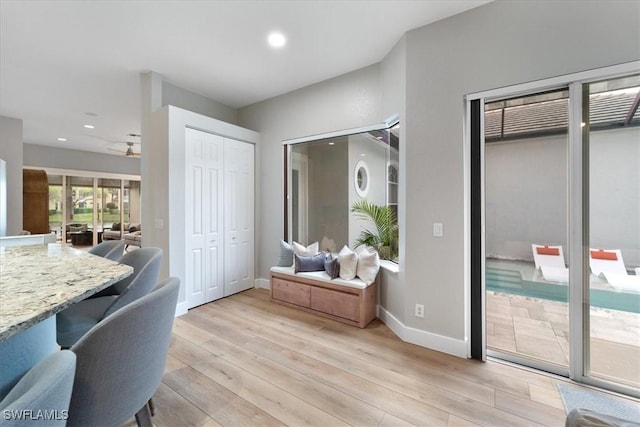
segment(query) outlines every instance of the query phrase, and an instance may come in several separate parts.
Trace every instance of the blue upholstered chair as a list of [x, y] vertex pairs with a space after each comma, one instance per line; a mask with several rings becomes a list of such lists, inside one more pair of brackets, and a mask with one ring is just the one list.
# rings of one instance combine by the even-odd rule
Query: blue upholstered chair
[[96, 246], [92, 247], [88, 252], [95, 255], [112, 260], [113, 261], [117, 261], [123, 256], [124, 250], [125, 242], [121, 240], [110, 240], [108, 241], [104, 241]]
[[[64, 350], [53, 353], [42, 360], [27, 372], [0, 403], [0, 427], [33, 425], [42, 426], [54, 426], [65, 427], [73, 385], [76, 366], [76, 356], [72, 351]], [[17, 417], [22, 415], [23, 419]]]
[[139, 426], [152, 426], [147, 404], [159, 386], [163, 375], [168, 352], [179, 289], [179, 278], [169, 278], [161, 283], [151, 292], [114, 313], [96, 325], [70, 349], [77, 355], [76, 376], [69, 411], [68, 426], [120, 426], [135, 415]]
[[150, 247], [135, 250], [124, 255], [119, 259], [120, 263], [129, 265], [134, 268], [134, 273], [128, 277], [110, 287], [107, 292], [113, 294], [89, 298], [72, 305], [56, 315], [56, 336], [58, 344], [63, 348], [69, 348], [74, 344], [88, 331], [95, 325], [114, 312], [148, 293], [157, 284], [162, 260], [162, 249]]

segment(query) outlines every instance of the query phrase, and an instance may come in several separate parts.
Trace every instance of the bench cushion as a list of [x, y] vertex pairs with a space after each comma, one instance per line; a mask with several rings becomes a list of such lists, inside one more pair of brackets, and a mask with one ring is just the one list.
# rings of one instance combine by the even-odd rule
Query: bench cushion
[[294, 276], [298, 276], [337, 285], [359, 289], [364, 289], [370, 286], [358, 278], [350, 280], [346, 280], [338, 278], [332, 280], [325, 271], [307, 272], [294, 273], [294, 267], [284, 267], [276, 266], [271, 268], [271, 272]]

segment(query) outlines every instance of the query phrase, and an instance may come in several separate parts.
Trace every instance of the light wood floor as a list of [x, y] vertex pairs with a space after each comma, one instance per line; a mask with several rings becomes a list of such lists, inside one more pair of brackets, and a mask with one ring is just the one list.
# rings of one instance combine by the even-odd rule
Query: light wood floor
[[254, 289], [196, 308], [175, 320], [174, 332], [164, 379], [155, 396], [157, 411], [153, 421], [156, 426], [265, 426], [278, 425], [301, 426], [408, 426], [564, 426], [565, 413], [556, 385], [559, 379], [496, 362], [483, 363], [451, 356], [403, 342], [377, 319], [363, 330], [271, 303], [265, 290]]

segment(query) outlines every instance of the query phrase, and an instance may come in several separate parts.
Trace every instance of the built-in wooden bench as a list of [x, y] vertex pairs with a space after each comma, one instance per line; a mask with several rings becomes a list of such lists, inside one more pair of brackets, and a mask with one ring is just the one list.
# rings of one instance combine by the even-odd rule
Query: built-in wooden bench
[[271, 300], [277, 303], [336, 320], [344, 323], [363, 328], [376, 317], [377, 289], [377, 281], [367, 286], [361, 279], [345, 280], [339, 278], [331, 280], [325, 272], [314, 272], [294, 273], [294, 267], [271, 267], [271, 273], [270, 290]]

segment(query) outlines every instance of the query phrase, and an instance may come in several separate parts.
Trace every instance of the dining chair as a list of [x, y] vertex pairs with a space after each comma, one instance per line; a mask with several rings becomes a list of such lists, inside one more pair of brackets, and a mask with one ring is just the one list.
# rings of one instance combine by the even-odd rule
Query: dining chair
[[154, 290], [111, 315], [96, 325], [70, 349], [77, 355], [77, 366], [67, 425], [71, 427], [78, 426], [121, 426], [135, 415], [138, 426], [152, 426], [147, 404], [159, 386], [164, 372], [168, 352], [179, 289], [179, 279], [171, 277], [161, 282]]
[[98, 297], [86, 299], [70, 306], [56, 315], [56, 335], [57, 343], [63, 348], [69, 348], [74, 344], [88, 331], [99, 322], [117, 310], [145, 295], [157, 284], [163, 253], [161, 249], [152, 247], [138, 249], [123, 255], [118, 261], [123, 264], [131, 265], [134, 269], [133, 274], [108, 288]]
[[114, 261], [118, 261], [123, 255], [124, 251], [125, 242], [121, 240], [107, 240], [109, 241], [104, 241], [88, 250], [89, 253]]
[[62, 350], [51, 354], [36, 364], [25, 374], [0, 403], [0, 426], [7, 427], [32, 425], [43, 426], [65, 426], [73, 387], [76, 365], [76, 354], [67, 350]]

